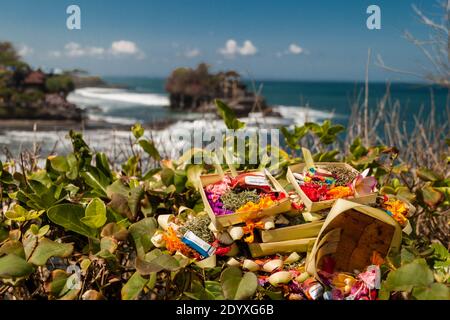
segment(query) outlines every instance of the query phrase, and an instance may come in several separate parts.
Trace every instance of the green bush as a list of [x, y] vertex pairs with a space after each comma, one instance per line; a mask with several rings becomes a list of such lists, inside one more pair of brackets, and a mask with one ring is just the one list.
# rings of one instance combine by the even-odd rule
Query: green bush
[[73, 91], [75, 87], [73, 81], [71, 77], [67, 75], [57, 75], [59, 76], [55, 76], [49, 77], [46, 81], [45, 86], [47, 91], [51, 93], [60, 93], [67, 94], [72, 91]]

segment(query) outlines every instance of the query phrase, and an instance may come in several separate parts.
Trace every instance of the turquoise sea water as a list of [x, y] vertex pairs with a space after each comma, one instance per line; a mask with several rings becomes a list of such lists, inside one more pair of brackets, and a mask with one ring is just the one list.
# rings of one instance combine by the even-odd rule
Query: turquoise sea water
[[[105, 79], [111, 84], [119, 84], [121, 88], [86, 88], [78, 89], [67, 97], [70, 101], [87, 110], [89, 118], [108, 122], [112, 124], [104, 129], [87, 129], [83, 131], [86, 141], [97, 150], [108, 150], [116, 146], [128, 145], [130, 133], [128, 127], [137, 122], [148, 123], [170, 119], [165, 129], [152, 132], [152, 137], [163, 150], [176, 151], [179, 147], [176, 141], [172, 143], [168, 137], [172, 133], [178, 130], [186, 130], [190, 132], [223, 130], [224, 122], [215, 120], [212, 115], [184, 112], [173, 112], [168, 109], [169, 99], [164, 89], [165, 79], [109, 77]], [[247, 82], [250, 89], [254, 86], [258, 92], [259, 88], [271, 106], [282, 115], [279, 117], [266, 117], [262, 119], [260, 115], [255, 115], [242, 119], [250, 127], [275, 128], [281, 126], [301, 125], [306, 121], [320, 122], [326, 119], [348, 126], [352, 125], [348, 119], [352, 103], [357, 95], [361, 94], [360, 104], [363, 100], [364, 83], [335, 82], [274, 81], [256, 81], [256, 83]], [[430, 114], [430, 90], [433, 91], [436, 108], [436, 122], [448, 129], [448, 117], [445, 110], [447, 95], [445, 90], [418, 84], [393, 83], [390, 87], [391, 103], [386, 108], [392, 107], [397, 100], [401, 106], [401, 121], [405, 123], [407, 128], [414, 128], [414, 117], [423, 119]], [[6, 148], [17, 155], [19, 151], [34, 148], [35, 143], [41, 147], [43, 155], [51, 152], [66, 153], [70, 148], [69, 141], [65, 138], [68, 130], [58, 129], [53, 130], [38, 128], [34, 133], [32, 123], [29, 128], [20, 130], [8, 128], [0, 128], [0, 151]], [[371, 112], [376, 111], [377, 101], [381, 100], [386, 91], [386, 85], [382, 83], [371, 83], [369, 87], [370, 106]], [[0, 160], [4, 154], [0, 152]], [[115, 124], [126, 125], [117, 127]], [[169, 154], [170, 158], [177, 156]]]
[[[358, 82], [332, 82], [282, 81], [264, 80], [255, 82], [245, 81], [250, 89], [260, 90], [270, 105], [291, 107], [295, 108], [307, 106], [312, 110], [325, 112], [337, 122], [346, 123], [351, 109], [351, 105], [360, 94], [360, 104], [364, 100], [364, 83]], [[437, 87], [431, 87], [423, 84], [411, 83], [391, 83], [390, 88], [390, 103], [387, 107], [392, 107], [397, 99], [401, 106], [401, 114], [404, 120], [409, 123], [413, 121], [414, 116], [421, 117], [428, 115], [431, 105], [431, 89], [433, 92], [438, 122], [449, 121], [445, 116], [445, 108], [447, 96], [447, 90]], [[158, 108], [156, 104], [151, 110], [145, 105], [129, 102], [130, 104], [115, 108], [110, 108], [107, 114], [115, 117], [140, 119], [144, 122], [167, 117], [186, 118], [195, 117], [192, 115], [172, 113], [165, 108]], [[123, 85], [136, 94], [153, 94], [158, 97], [167, 95], [164, 89], [165, 79], [134, 78], [130, 77], [107, 77], [106, 82]], [[387, 87], [385, 83], [369, 83], [369, 105], [372, 110], [376, 108], [377, 104], [385, 95]], [[420, 114], [421, 108], [423, 112]]]

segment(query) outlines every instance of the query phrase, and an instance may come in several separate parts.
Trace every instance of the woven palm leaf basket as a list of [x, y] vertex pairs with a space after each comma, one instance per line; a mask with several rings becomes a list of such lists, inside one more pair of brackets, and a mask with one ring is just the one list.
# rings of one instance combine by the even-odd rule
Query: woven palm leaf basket
[[325, 257], [330, 256], [335, 260], [335, 271], [354, 273], [357, 270], [362, 271], [371, 264], [372, 257], [375, 252], [383, 258], [387, 256], [389, 252], [399, 250], [401, 243], [402, 230], [398, 223], [384, 211], [361, 204], [346, 200], [340, 199], [335, 202], [322, 227], [310, 253], [309, 254], [306, 263], [306, 270], [312, 275], [318, 278], [318, 270], [320, 270]]

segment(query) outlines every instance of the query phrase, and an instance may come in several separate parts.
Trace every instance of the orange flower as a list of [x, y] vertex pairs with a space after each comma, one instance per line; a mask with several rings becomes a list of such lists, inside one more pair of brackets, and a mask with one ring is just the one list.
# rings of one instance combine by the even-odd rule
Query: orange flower
[[194, 250], [190, 248], [179, 239], [174, 229], [170, 227], [169, 227], [166, 233], [164, 233], [163, 237], [166, 243], [166, 247], [168, 251], [172, 254], [173, 254], [178, 251], [179, 251], [184, 255], [190, 257], [188, 256], [193, 256], [195, 257], [199, 255], [194, 251]]
[[249, 234], [248, 236], [244, 238], [244, 241], [248, 243], [253, 243], [254, 239], [254, 229], [264, 229], [264, 223], [260, 221], [256, 222], [252, 221], [246, 221], [246, 226], [243, 227], [244, 232], [245, 234]]
[[327, 191], [327, 197], [330, 199], [334, 199], [348, 197], [353, 195], [353, 192], [351, 188], [346, 186], [336, 186]]
[[237, 212], [235, 213], [243, 213], [259, 211], [265, 209], [269, 208], [275, 204], [275, 201], [272, 200], [270, 196], [266, 196], [261, 198], [259, 202], [255, 204], [254, 202], [248, 202], [235, 211]]
[[384, 207], [388, 212], [392, 214], [392, 216], [399, 224], [403, 226], [406, 224], [407, 220], [408, 209], [406, 205], [403, 201], [399, 200], [389, 199], [384, 203]]

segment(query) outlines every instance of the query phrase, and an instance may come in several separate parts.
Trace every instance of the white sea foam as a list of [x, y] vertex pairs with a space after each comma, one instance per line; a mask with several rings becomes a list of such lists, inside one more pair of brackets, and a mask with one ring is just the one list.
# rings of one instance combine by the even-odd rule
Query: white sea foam
[[111, 116], [96, 114], [88, 114], [88, 118], [91, 120], [96, 121], [103, 121], [112, 124], [128, 125], [132, 125], [138, 122], [140, 122], [138, 119], [134, 118], [127, 118], [123, 117]]
[[169, 100], [167, 95], [162, 94], [144, 93], [134, 92], [126, 89], [102, 88], [89, 87], [76, 90], [68, 96], [68, 101], [81, 106], [86, 106], [101, 105], [107, 102], [106, 107], [113, 106], [111, 103], [128, 104], [135, 104], [156, 107], [169, 106]]
[[[166, 95], [161, 94], [141, 93], [123, 89], [101, 88], [84, 88], [76, 90], [68, 96], [68, 100], [84, 108], [97, 107], [101, 110], [88, 112], [88, 117], [92, 120], [103, 121], [114, 124], [131, 125], [139, 121], [144, 121], [133, 116], [133, 107], [148, 106], [150, 114], [153, 108], [168, 106], [169, 101]], [[212, 114], [188, 113], [173, 113], [172, 118], [180, 120], [164, 129], [158, 131], [152, 130], [152, 137], [160, 150], [170, 156], [174, 156], [183, 146], [183, 142], [170, 139], [179, 130], [193, 134], [203, 131], [223, 131], [226, 127], [223, 121]], [[280, 117], [271, 116], [265, 117], [260, 113], [251, 113], [246, 117], [239, 119], [247, 124], [247, 130], [253, 131], [259, 128], [269, 129], [284, 126], [301, 125], [308, 121], [320, 121], [340, 116], [329, 112], [321, 111], [306, 107], [280, 105], [273, 107], [274, 111], [279, 113]], [[68, 131], [14, 131], [6, 130], [0, 134], [0, 146], [8, 146], [16, 153], [25, 149], [30, 149], [37, 143], [41, 148], [42, 154], [47, 154], [52, 151], [65, 154], [71, 151], [70, 141], [66, 137]], [[87, 130], [83, 132], [86, 142], [95, 150], [109, 152], [118, 146], [129, 145], [130, 132], [126, 130], [100, 129], [96, 130]], [[114, 116], [108, 112], [115, 108], [130, 108], [129, 116]]]

